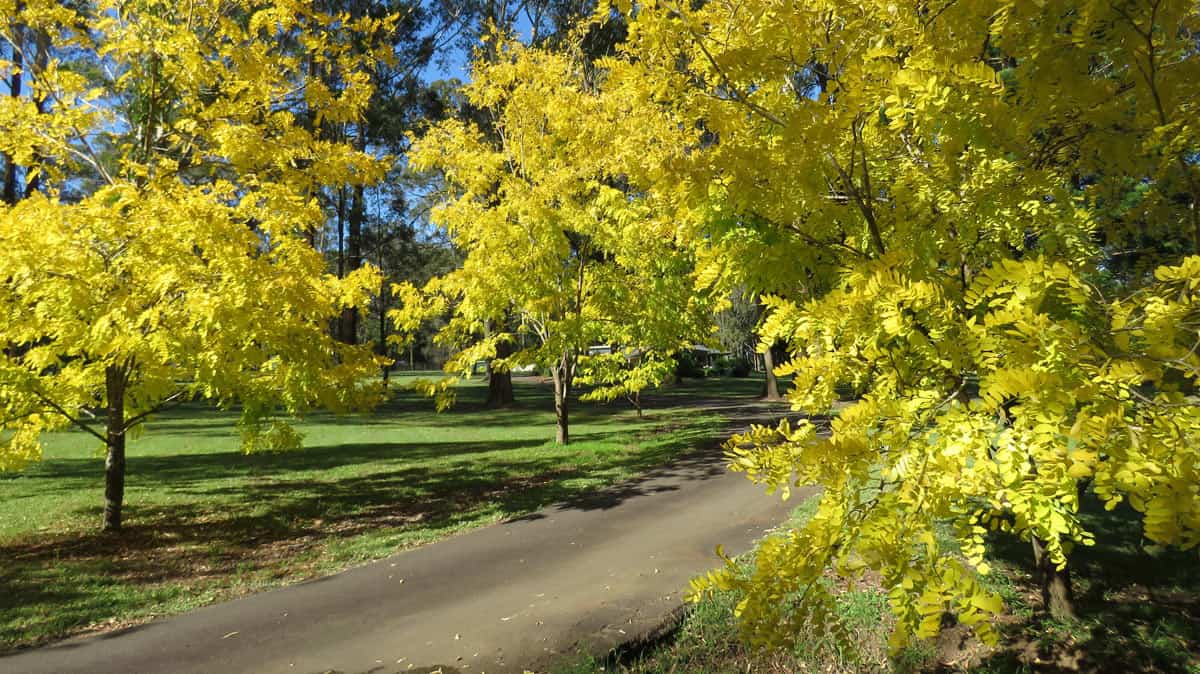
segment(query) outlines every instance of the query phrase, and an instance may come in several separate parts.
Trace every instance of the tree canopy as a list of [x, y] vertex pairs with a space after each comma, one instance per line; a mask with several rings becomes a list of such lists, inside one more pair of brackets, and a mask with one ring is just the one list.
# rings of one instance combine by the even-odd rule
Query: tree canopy
[[[611, 114], [596, 89], [575, 76], [587, 68], [578, 54], [530, 49], [508, 42], [496, 63], [476, 63], [475, 79], [464, 91], [471, 104], [494, 113], [491, 124], [498, 142], [492, 142], [476, 124], [452, 119], [433, 127], [419, 142], [410, 157], [415, 167], [442, 172], [448, 192], [432, 218], [464, 253], [463, 266], [426, 284], [422, 297], [413, 287], [405, 290], [405, 309], [396, 315], [411, 327], [427, 317], [449, 312], [450, 318], [439, 338], [462, 348], [446, 368], [465, 376], [476, 361], [496, 358], [498, 345], [508, 343], [510, 354], [499, 359], [499, 367], [533, 365], [553, 371], [559, 412], [559, 441], [567, 441], [566, 403], [581, 360], [588, 380], [602, 386], [593, 396], [612, 399], [657, 382], [670, 370], [664, 365], [677, 350], [707, 336], [708, 295], [694, 292], [692, 255], [679, 239], [677, 221], [648, 204], [609, 163], [604, 128], [591, 120]], [[618, 353], [606, 357], [586, 358], [592, 345], [616, 345]]]

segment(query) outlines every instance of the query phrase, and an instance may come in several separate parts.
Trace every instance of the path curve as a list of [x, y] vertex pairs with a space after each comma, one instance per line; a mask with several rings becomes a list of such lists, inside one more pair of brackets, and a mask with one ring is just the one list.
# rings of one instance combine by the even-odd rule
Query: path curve
[[687, 455], [671, 465], [580, 499], [550, 507], [519, 519], [475, 530], [336, 575], [195, 610], [189, 613], [116, 632], [71, 640], [0, 658], [0, 673], [201, 674], [431, 673], [518, 672], [542, 667], [561, 654], [582, 650], [597, 653], [655, 630], [681, 603], [680, 593], [691, 577], [715, 566], [714, 547], [719, 544], [735, 555], [749, 549], [753, 541], [778, 524], [807, 492], [798, 493], [786, 503], [727, 470], [717, 449]]

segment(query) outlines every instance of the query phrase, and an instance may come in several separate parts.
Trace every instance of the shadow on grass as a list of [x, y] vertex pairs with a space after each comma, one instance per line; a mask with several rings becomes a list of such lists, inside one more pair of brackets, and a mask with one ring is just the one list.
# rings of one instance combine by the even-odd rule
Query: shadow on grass
[[[398, 423], [433, 428], [452, 428], [473, 425], [486, 416], [486, 425], [498, 427], [519, 427], [553, 424], [553, 388], [549, 380], [535, 377], [515, 377], [516, 400], [499, 414], [486, 404], [486, 387], [477, 384], [457, 387], [454, 406], [447, 412], [437, 413], [433, 400], [409, 388], [393, 387], [389, 390], [385, 402], [369, 413], [340, 415], [322, 411], [312, 413], [299, 420], [335, 426], [392, 426]], [[721, 378], [702, 380], [693, 380], [646, 392], [643, 396], [643, 407], [648, 417], [682, 407], [720, 411], [767, 406], [783, 409], [781, 402], [766, 403], [756, 400], [762, 381], [748, 378]], [[235, 406], [221, 410], [203, 402], [190, 402], [156, 415], [146, 424], [149, 432], [204, 437], [228, 437], [241, 415], [241, 409]], [[582, 424], [611, 418], [614, 413], [633, 413], [636, 409], [623, 399], [605, 403], [580, 401], [580, 396], [587, 393], [589, 387], [579, 387], [570, 398], [572, 424]], [[712, 394], [715, 387], [720, 387], [721, 395]]]
[[[180, 490], [196, 484], [212, 483], [231, 478], [276, 476], [336, 468], [374, 462], [424, 461], [536, 447], [546, 443], [534, 439], [478, 442], [410, 442], [353, 443], [306, 447], [292, 451], [275, 453], [243, 454], [237, 451], [186, 453], [163, 455], [130, 455], [127, 459], [127, 472], [131, 481], [169, 490]], [[63, 481], [95, 481], [103, 472], [103, 458], [59, 458], [23, 478], [45, 482], [45, 489], [72, 489], [77, 487]], [[590, 440], [604, 440], [615, 433], [599, 433], [586, 436]], [[201, 489], [200, 492], [216, 493], [222, 490]]]
[[1004, 626], [1006, 646], [980, 664], [979, 672], [1200, 672], [1200, 566], [1195, 552], [1167, 551], [1152, 554], [1143, 547], [1141, 516], [1125, 503], [1108, 513], [1090, 493], [1083, 501], [1083, 523], [1095, 534], [1096, 546], [1078, 548], [1071, 554], [1078, 620], [1056, 620], [1040, 615], [1040, 602], [1028, 544], [1010, 539], [996, 541], [993, 552], [1016, 577], [1016, 620]]

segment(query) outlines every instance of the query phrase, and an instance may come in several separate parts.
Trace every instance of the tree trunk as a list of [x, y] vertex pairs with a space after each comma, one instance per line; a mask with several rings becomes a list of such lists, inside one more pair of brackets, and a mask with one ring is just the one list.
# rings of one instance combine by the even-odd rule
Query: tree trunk
[[627, 398], [635, 408], [638, 419], [644, 419], [643, 407], [640, 398], [640, 391], [635, 391], [627, 395]]
[[573, 363], [569, 353], [564, 353], [559, 363], [553, 370], [553, 376], [555, 392], [556, 434], [556, 440], [559, 445], [569, 445], [569, 399], [573, 369]]
[[126, 450], [124, 395], [125, 382], [123, 369], [110, 365], [106, 371], [107, 422], [106, 435], [105, 490], [105, 502], [103, 528], [106, 531], [119, 531], [122, 526], [122, 515], [125, 475], [125, 448]]
[[[363, 264], [362, 241], [362, 230], [365, 218], [365, 199], [364, 188], [361, 184], [354, 186], [347, 220], [348, 230], [345, 242], [345, 264], [343, 277], [361, 268]], [[359, 310], [355, 307], [349, 307], [343, 310], [340, 323], [340, 341], [349, 344], [358, 344]], [[358, 145], [363, 145], [361, 140]]]
[[346, 208], [345, 187], [338, 187], [337, 191], [336, 210], [337, 236], [337, 278], [344, 278], [345, 274], [345, 234]]
[[388, 310], [387, 293], [387, 283], [386, 276], [381, 282], [379, 300], [379, 330], [376, 354], [389, 360], [380, 366], [384, 390], [388, 388], [391, 368], [394, 364], [394, 359], [389, 358], [389, 349], [387, 341], [388, 335], [388, 327], [387, 314]]
[[[11, 156], [6, 155], [2, 198], [4, 202], [10, 205], [16, 204], [18, 199], [17, 172], [17, 167], [14, 160]], [[14, 99], [20, 98], [22, 86], [22, 53], [16, 44], [11, 44], [12, 75], [9, 82], [10, 96]], [[18, 24], [12, 26], [13, 38], [15, 42], [20, 43], [23, 27]], [[21, 12], [23, 3], [17, 3], [16, 10]]]
[[564, 390], [565, 388], [561, 381], [560, 377], [556, 375], [555, 380], [555, 402], [556, 424], [556, 444], [565, 445], [569, 444], [569, 424], [568, 393]]
[[489, 386], [487, 404], [490, 407], [504, 407], [510, 405], [514, 402], [514, 396], [511, 372], [506, 370], [504, 371], [491, 370], [489, 378]]
[[773, 345], [763, 353], [763, 357], [765, 370], [765, 379], [763, 393], [763, 398], [767, 400], [776, 401], [781, 399], [777, 378], [774, 372], [774, 347]]
[[[50, 39], [48, 34], [43, 28], [32, 32], [35, 46], [35, 77], [43, 75], [47, 70], [49, 63]], [[36, 171], [31, 174], [27, 169], [24, 197], [28, 198], [38, 191], [41, 185], [41, 171]], [[35, 107], [39, 115], [45, 114], [47, 103], [45, 94], [34, 96]], [[42, 157], [35, 152], [32, 166], [40, 168]]]
[[1035, 565], [1038, 571], [1044, 608], [1053, 618], [1075, 618], [1073, 591], [1069, 566], [1059, 570], [1046, 553], [1045, 542], [1033, 536], [1032, 543]]
[[[347, 221], [352, 218], [352, 212], [348, 218], [346, 188], [343, 186], [338, 188], [336, 213], [337, 229], [337, 278], [344, 278], [351, 269], [349, 265], [348, 244], [350, 237], [347, 236]], [[357, 332], [356, 315], [351, 308], [345, 308], [333, 323], [334, 336], [336, 340], [348, 344], [353, 344], [357, 342]], [[350, 206], [351, 212], [354, 206]]]
[[[305, 107], [301, 110], [298, 122], [300, 126], [313, 134], [314, 138], [319, 137], [315, 112], [311, 103], [306, 103]], [[319, 250], [318, 239], [320, 227], [310, 226], [304, 231], [304, 237], [311, 248]], [[319, 69], [315, 58], [310, 54], [305, 60], [306, 78], [314, 79], [319, 76]], [[309, 191], [305, 190], [304, 198], [310, 198], [314, 195]], [[316, 194], [320, 195], [319, 187]]]
[[[488, 388], [487, 407], [500, 407], [511, 405], [514, 401], [514, 396], [511, 372], [506, 368], [502, 370], [495, 368], [490, 360], [488, 366]], [[511, 344], [507, 342], [499, 342], [497, 346], [496, 358], [504, 358], [512, 354], [513, 350]]]

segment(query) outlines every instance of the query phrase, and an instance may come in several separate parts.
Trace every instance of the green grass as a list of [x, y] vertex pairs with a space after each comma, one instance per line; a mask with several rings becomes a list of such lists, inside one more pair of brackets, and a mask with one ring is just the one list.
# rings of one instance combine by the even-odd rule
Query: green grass
[[572, 414], [572, 444], [565, 448], [553, 444], [554, 426], [549, 386], [526, 382], [517, 384], [518, 404], [503, 410], [484, 409], [482, 385], [465, 386], [453, 411], [435, 414], [429, 401], [401, 391], [370, 416], [346, 417], [316, 414], [299, 423], [306, 449], [280, 454], [241, 455], [235, 425], [237, 414], [195, 404], [155, 418], [129, 446], [124, 531], [117, 535], [100, 533], [104, 462], [93, 438], [77, 431], [47, 436], [45, 460], [22, 473], [0, 477], [0, 651], [94, 629], [121, 626], [257, 590], [322, 575], [473, 527], [530, 512], [657, 466], [692, 448], [716, 443], [724, 421], [699, 401], [750, 402], [761, 385], [752, 379], [686, 382], [662, 396], [650, 396], [645, 420], [623, 405], [575, 404]]

